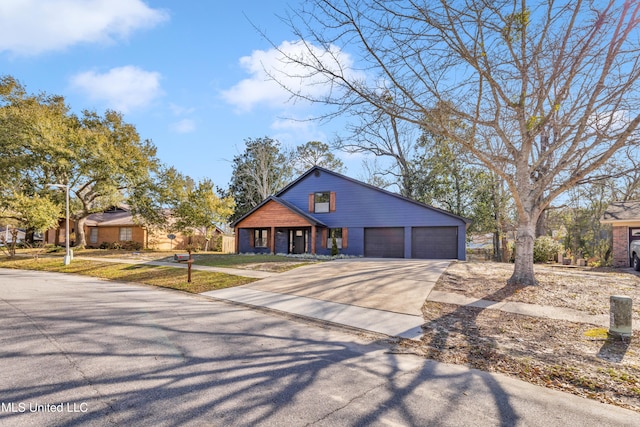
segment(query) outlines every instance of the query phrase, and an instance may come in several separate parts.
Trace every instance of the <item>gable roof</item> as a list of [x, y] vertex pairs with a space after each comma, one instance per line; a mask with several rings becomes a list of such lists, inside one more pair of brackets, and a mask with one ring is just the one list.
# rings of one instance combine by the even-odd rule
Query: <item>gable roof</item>
[[270, 196], [259, 204], [244, 215], [232, 223], [231, 222], [231, 227], [235, 227], [239, 223], [259, 209], [271, 201], [275, 202], [290, 210], [296, 214], [302, 217], [306, 220], [311, 224], [315, 226], [326, 227], [326, 225], [314, 217], [305, 212], [296, 206], [278, 197], [274, 196]]
[[640, 221], [640, 201], [631, 201], [627, 202], [614, 202], [610, 204], [604, 213], [601, 219], [601, 223], [610, 223], [630, 221]]
[[130, 226], [141, 225], [136, 223], [132, 214], [130, 211], [123, 209], [114, 209], [92, 214], [87, 217], [86, 224], [88, 226]]
[[316, 165], [314, 166], [276, 193], [275, 197], [280, 197], [281, 195], [311, 174], [317, 171], [329, 174], [356, 184], [391, 196], [419, 206], [425, 208], [433, 210], [458, 219], [464, 222], [468, 226], [472, 221], [469, 219], [452, 213], [417, 201], [412, 199], [372, 185], [363, 182], [341, 174]]

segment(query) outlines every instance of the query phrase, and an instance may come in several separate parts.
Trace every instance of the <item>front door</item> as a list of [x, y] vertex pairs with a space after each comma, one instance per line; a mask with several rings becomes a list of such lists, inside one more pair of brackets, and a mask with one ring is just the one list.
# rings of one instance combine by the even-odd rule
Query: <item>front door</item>
[[305, 241], [305, 230], [295, 229], [297, 230], [291, 230], [292, 240], [292, 246], [291, 253], [296, 254], [301, 254], [306, 252]]

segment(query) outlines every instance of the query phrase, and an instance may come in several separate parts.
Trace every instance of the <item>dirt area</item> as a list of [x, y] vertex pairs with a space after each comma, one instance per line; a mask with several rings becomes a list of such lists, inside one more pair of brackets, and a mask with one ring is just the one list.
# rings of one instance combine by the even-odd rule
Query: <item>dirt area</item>
[[530, 317], [492, 310], [428, 302], [422, 307], [426, 322], [422, 342], [400, 341], [398, 350], [416, 353], [439, 361], [466, 365], [488, 371], [504, 373], [532, 383], [640, 411], [640, 330], [640, 278], [631, 271], [614, 271], [573, 270], [544, 266], [536, 266], [536, 275], [540, 285], [527, 287], [507, 286], [506, 282], [513, 270], [513, 265], [494, 263], [469, 262], [452, 264], [435, 285], [435, 290], [458, 293], [473, 297], [496, 301], [513, 301], [571, 308], [591, 314], [608, 314], [610, 309], [609, 295], [626, 295], [634, 300], [633, 336], [625, 341], [607, 336], [607, 329], [594, 325]]

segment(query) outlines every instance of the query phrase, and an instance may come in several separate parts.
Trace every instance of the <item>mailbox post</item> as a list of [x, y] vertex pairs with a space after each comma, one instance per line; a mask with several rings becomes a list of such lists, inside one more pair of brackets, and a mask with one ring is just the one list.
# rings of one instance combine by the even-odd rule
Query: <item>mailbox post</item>
[[188, 274], [188, 283], [191, 283], [191, 267], [194, 260], [193, 261], [191, 250], [190, 251], [189, 249], [188, 254], [174, 254], [174, 260], [181, 263], [187, 263], [188, 267], [187, 266]]

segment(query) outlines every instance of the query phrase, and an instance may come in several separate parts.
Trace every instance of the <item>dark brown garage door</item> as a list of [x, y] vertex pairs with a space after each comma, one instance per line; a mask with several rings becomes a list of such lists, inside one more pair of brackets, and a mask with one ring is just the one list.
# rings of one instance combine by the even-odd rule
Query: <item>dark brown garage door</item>
[[457, 227], [414, 227], [412, 230], [412, 258], [429, 259], [458, 259], [457, 231]]
[[365, 257], [392, 258], [404, 258], [404, 228], [400, 227], [387, 228], [364, 228]]

